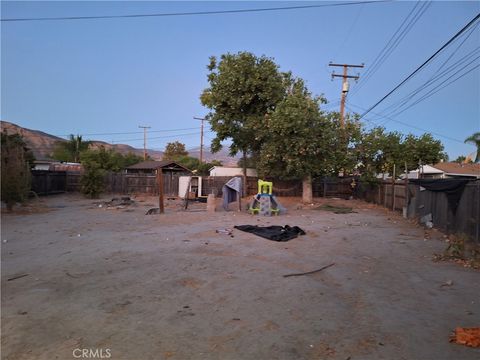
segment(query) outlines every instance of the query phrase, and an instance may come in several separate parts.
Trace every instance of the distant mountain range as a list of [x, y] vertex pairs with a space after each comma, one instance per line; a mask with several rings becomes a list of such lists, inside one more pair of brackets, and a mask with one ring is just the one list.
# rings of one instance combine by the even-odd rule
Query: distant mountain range
[[[4, 130], [9, 134], [20, 134], [27, 145], [32, 151], [37, 160], [46, 160], [50, 159], [56, 142], [65, 142], [65, 139], [37, 130], [27, 129], [10, 122], [4, 121], [0, 121], [2, 133]], [[125, 144], [112, 144], [102, 141], [93, 140], [91, 147], [96, 148], [103, 146], [107, 149], [112, 149], [117, 152], [124, 154], [133, 153], [137, 155], [143, 156], [143, 148], [139, 149]], [[228, 154], [228, 149], [223, 149], [219, 152], [214, 154], [208, 151], [208, 145], [203, 150], [203, 157], [204, 161], [220, 160], [226, 166], [235, 166], [239, 158], [237, 157], [230, 157]], [[163, 155], [162, 151], [147, 149], [148, 155], [156, 160], [161, 160]], [[188, 149], [189, 156], [199, 158], [200, 154], [200, 147]]]

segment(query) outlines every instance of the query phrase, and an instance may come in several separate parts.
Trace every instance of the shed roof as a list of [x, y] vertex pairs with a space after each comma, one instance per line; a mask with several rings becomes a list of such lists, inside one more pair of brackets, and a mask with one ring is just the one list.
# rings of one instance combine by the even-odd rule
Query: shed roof
[[127, 169], [144, 170], [154, 170], [159, 168], [166, 169], [170, 169], [180, 171], [186, 171], [190, 172], [190, 170], [174, 161], [168, 160], [164, 160], [162, 161], [144, 161], [127, 167]]

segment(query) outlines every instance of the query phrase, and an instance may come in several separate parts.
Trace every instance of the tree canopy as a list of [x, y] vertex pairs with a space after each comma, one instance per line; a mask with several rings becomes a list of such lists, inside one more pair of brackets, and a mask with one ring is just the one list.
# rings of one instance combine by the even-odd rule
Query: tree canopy
[[186, 151], [185, 144], [182, 143], [178, 141], [174, 141], [176, 142], [171, 142], [166, 145], [165, 150], [163, 154], [163, 160], [176, 160], [182, 157], [188, 156], [188, 151]]
[[420, 136], [416, 136], [412, 134], [404, 135], [398, 132], [388, 132], [382, 127], [376, 127], [368, 131], [364, 131], [359, 145], [360, 153], [360, 169], [363, 174], [372, 176], [381, 173], [388, 173], [393, 174], [393, 169], [395, 165], [397, 175], [402, 171], [417, 169], [420, 164], [433, 164], [437, 163], [441, 160], [446, 160], [446, 155], [443, 151], [444, 147], [440, 141], [433, 138], [431, 134], [424, 134]]
[[340, 113], [322, 111], [321, 107], [325, 100], [322, 96], [312, 96], [302, 79], [293, 77], [291, 73], [280, 72], [273, 60], [264, 56], [259, 57], [247, 52], [222, 55], [218, 63], [216, 57], [211, 57], [208, 76], [209, 86], [201, 95], [201, 103], [211, 110], [207, 117], [216, 136], [212, 142], [212, 151], [219, 151], [222, 140], [231, 139], [230, 154], [243, 153], [242, 165], [246, 166], [247, 162], [255, 164], [260, 175], [304, 179], [304, 191], [312, 191], [305, 186], [314, 177], [331, 175], [359, 173], [371, 176], [381, 173], [392, 173], [395, 166], [398, 174], [401, 170], [417, 168], [419, 163], [435, 163], [446, 158], [441, 142], [428, 134], [417, 136], [410, 134], [406, 136], [398, 132], [388, 132], [382, 127], [364, 130], [358, 120], [359, 116], [347, 114], [345, 128], [340, 127]]
[[258, 57], [248, 52], [240, 52], [236, 54], [223, 54], [218, 63], [216, 57], [211, 57], [210, 60], [208, 77], [209, 87], [204, 90], [200, 98], [203, 105], [210, 109], [210, 113], [206, 117], [216, 135], [212, 141], [211, 148], [214, 153], [222, 148], [221, 142], [227, 139], [232, 141], [229, 149], [232, 156], [240, 152], [245, 156], [249, 153], [253, 153], [259, 150], [261, 143], [257, 133], [261, 127], [267, 113], [274, 110], [277, 104], [283, 99], [288, 81], [288, 74], [281, 73], [273, 60], [264, 56]]
[[90, 165], [94, 162], [99, 169], [109, 171], [118, 172], [124, 169], [129, 166], [143, 161], [143, 157], [130, 153], [124, 155], [111, 149], [107, 149], [103, 146], [101, 146], [97, 149], [90, 149], [83, 151], [80, 155], [80, 160], [82, 164], [86, 165]]

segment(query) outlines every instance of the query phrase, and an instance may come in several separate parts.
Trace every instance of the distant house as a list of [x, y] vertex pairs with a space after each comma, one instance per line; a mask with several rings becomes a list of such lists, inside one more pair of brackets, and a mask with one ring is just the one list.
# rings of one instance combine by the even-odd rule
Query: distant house
[[445, 178], [465, 178], [480, 179], [480, 163], [470, 163], [464, 164], [452, 162], [444, 162], [434, 165], [435, 168], [440, 170], [444, 172]]
[[424, 165], [419, 168], [420, 169], [413, 170], [408, 173], [408, 178], [411, 179], [417, 179], [421, 178], [428, 179], [439, 179], [444, 178], [444, 172], [432, 166], [428, 165]]
[[58, 172], [62, 171], [73, 172], [77, 172], [81, 173], [84, 169], [82, 164], [78, 163], [68, 162], [62, 162], [51, 160], [34, 160], [34, 166], [32, 170], [37, 171], [51, 171]]
[[418, 169], [409, 172], [408, 177], [412, 179], [422, 178], [431, 179], [457, 178], [476, 179], [480, 179], [480, 164], [461, 164], [453, 162], [442, 162], [436, 164], [432, 166], [428, 165], [425, 165]]
[[[243, 168], [237, 167], [231, 167], [215, 166], [210, 169], [210, 176], [219, 177], [224, 177], [243, 176]], [[258, 177], [256, 169], [248, 168], [247, 169], [247, 176], [252, 177]]]
[[130, 166], [125, 169], [127, 174], [138, 174], [155, 175], [158, 169], [162, 169], [164, 174], [177, 175], [189, 175], [193, 172], [187, 168], [173, 161], [167, 160], [162, 161], [144, 161]]

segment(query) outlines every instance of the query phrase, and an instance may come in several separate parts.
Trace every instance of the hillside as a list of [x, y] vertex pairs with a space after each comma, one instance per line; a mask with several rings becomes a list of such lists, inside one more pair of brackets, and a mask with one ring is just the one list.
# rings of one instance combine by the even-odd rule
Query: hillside
[[[6, 131], [9, 135], [17, 133], [21, 135], [28, 146], [32, 151], [37, 160], [46, 160], [51, 159], [52, 152], [56, 143], [66, 141], [65, 139], [37, 130], [27, 129], [10, 122], [4, 121], [0, 121], [2, 131]], [[123, 154], [133, 153], [138, 155], [143, 156], [143, 149], [139, 149], [125, 144], [112, 144], [102, 141], [92, 140], [92, 148], [98, 148], [103, 145], [106, 149], [111, 149]], [[205, 146], [203, 153], [204, 161], [220, 160], [225, 165], [235, 165], [239, 159], [230, 157], [227, 149], [222, 149], [219, 153], [213, 154], [208, 151], [208, 146]], [[147, 153], [155, 160], [162, 160], [163, 151], [147, 149]], [[200, 151], [198, 147], [187, 150], [190, 156], [199, 158]]]

